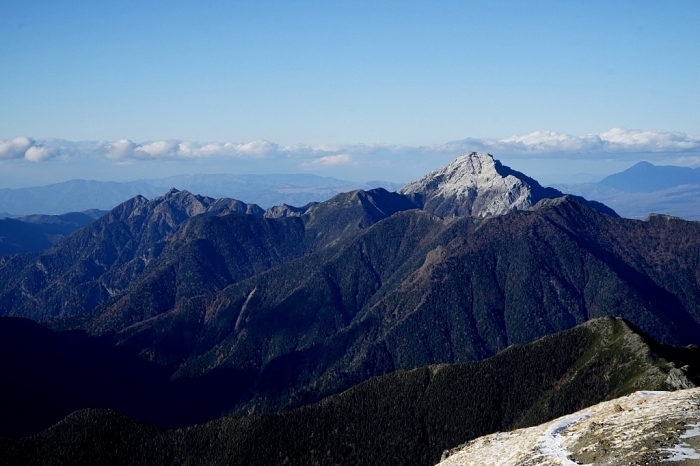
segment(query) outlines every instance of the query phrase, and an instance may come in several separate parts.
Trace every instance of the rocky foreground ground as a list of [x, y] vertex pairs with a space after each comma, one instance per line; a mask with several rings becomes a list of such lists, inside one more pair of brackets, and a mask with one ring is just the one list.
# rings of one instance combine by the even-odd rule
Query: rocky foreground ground
[[479, 438], [445, 453], [439, 466], [494, 465], [503, 466], [568, 465], [611, 465], [700, 465], [700, 388], [670, 392], [658, 392], [640, 391], [625, 397], [602, 403], [575, 413], [535, 427], [494, 434]]

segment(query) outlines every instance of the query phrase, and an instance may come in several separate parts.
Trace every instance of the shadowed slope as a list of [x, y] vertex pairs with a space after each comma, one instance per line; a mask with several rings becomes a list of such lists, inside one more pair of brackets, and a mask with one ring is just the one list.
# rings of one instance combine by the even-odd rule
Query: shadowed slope
[[644, 339], [622, 320], [605, 318], [597, 320], [524, 346], [515, 346], [484, 362], [436, 366], [391, 374], [370, 380], [346, 392], [297, 410], [268, 415], [224, 419], [178, 431], [160, 432], [113, 413], [93, 410], [75, 413], [50, 429], [32, 438], [0, 443], [0, 457], [8, 464], [150, 464], [247, 465], [384, 464], [435, 465], [444, 450], [491, 432], [536, 424], [596, 403], [642, 389], [667, 389], [670, 372], [679, 372], [687, 384], [697, 371], [700, 360], [697, 350], [674, 350], [694, 365], [684, 373], [652, 352]]
[[371, 226], [352, 239], [280, 265], [209, 295], [177, 298], [173, 307], [145, 320], [138, 315], [139, 294], [133, 294], [133, 306], [122, 304], [102, 307], [80, 325], [92, 332], [107, 334], [117, 343], [135, 348], [147, 359], [177, 366], [175, 377], [188, 379], [219, 370], [241, 370], [254, 375], [254, 382], [236, 403], [241, 412], [273, 410], [301, 405], [340, 391], [375, 375], [437, 363], [474, 361], [486, 358], [514, 343], [523, 344], [599, 316], [619, 314], [664, 343], [685, 344], [699, 341], [700, 288], [694, 273], [700, 263], [700, 224], [656, 217], [646, 222], [618, 219], [599, 213], [572, 197], [540, 203], [535, 209], [487, 219], [462, 218], [444, 219], [416, 210], [398, 213]]

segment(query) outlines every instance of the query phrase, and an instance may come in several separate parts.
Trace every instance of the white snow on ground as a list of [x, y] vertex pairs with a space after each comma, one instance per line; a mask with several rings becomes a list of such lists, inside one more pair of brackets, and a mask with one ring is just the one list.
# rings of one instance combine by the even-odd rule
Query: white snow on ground
[[696, 437], [700, 437], [700, 388], [670, 392], [638, 392], [628, 396], [599, 404], [578, 412], [535, 427], [490, 435], [473, 440], [448, 455], [438, 466], [496, 465], [501, 466], [568, 466], [584, 464], [603, 464], [611, 466], [626, 466], [632, 464], [657, 464], [661, 461], [694, 464], [700, 464], [700, 453], [696, 448], [700, 443]]
[[583, 419], [588, 419], [591, 413], [587, 412], [582, 414], [576, 414], [560, 418], [550, 423], [544, 434], [537, 440], [537, 446], [542, 456], [547, 457], [556, 458], [563, 466], [576, 466], [579, 464], [568, 459], [572, 452], [570, 452], [561, 447], [564, 440], [562, 432], [568, 429], [575, 424]]
[[[700, 453], [688, 444], [679, 440], [679, 443], [673, 447], [665, 450], [663, 450], [674, 455], [664, 460], [668, 462], [679, 461], [690, 459], [700, 459]], [[692, 438], [700, 436], [700, 424], [695, 424], [688, 427], [692, 427], [679, 437], [680, 440]]]

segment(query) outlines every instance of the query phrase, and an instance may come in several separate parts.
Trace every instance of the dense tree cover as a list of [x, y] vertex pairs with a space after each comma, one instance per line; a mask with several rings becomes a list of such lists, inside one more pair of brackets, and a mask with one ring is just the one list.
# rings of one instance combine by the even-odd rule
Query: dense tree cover
[[[659, 218], [644, 222], [610, 218], [569, 198], [532, 212], [518, 212], [490, 219], [440, 219], [420, 211], [402, 212], [376, 224], [346, 242], [303, 257], [227, 287], [199, 313], [189, 315], [192, 323], [205, 314], [206, 318], [192, 344], [193, 349], [175, 375], [193, 377], [217, 368], [236, 368], [257, 373], [255, 384], [238, 405], [238, 412], [262, 412], [299, 406], [345, 389], [372, 376], [438, 363], [474, 361], [489, 357], [511, 344], [522, 344], [602, 315], [621, 315], [664, 342], [685, 344], [697, 341], [700, 290], [692, 272], [700, 266], [700, 224]], [[150, 334], [175, 335], [169, 321], [148, 323]], [[121, 344], [141, 346], [123, 338]]]
[[[166, 423], [154, 422], [157, 426], [170, 428], [217, 418], [224, 414], [264, 413], [299, 407], [343, 391], [374, 376], [433, 364], [474, 361], [489, 357], [512, 344], [523, 344], [602, 315], [621, 315], [663, 343], [693, 343], [699, 338], [700, 289], [694, 272], [700, 268], [700, 223], [660, 217], [640, 221], [612, 218], [570, 198], [543, 202], [537, 209], [484, 219], [464, 218], [443, 219], [415, 209], [391, 214], [391, 195], [355, 192], [304, 208], [302, 217], [266, 218], [234, 212], [219, 217], [217, 207], [189, 219], [176, 228], [167, 225], [186, 195], [174, 193], [171, 216], [146, 215], [150, 204], [142, 200], [112, 212], [97, 230], [81, 230], [69, 240], [97, 248], [79, 260], [60, 248], [34, 259], [31, 267], [22, 272], [4, 296], [22, 297], [42, 309], [43, 296], [58, 306], [73, 303], [76, 310], [92, 299], [88, 288], [97, 287], [105, 293], [104, 283], [128, 283], [126, 289], [78, 317], [51, 322], [54, 327], [85, 329], [162, 367], [183, 394], [209, 392], [184, 415], [182, 409]], [[161, 251], [159, 257], [141, 256], [147, 243], [105, 241], [104, 232], [157, 237], [159, 228], [169, 231], [166, 242], [149, 243]], [[50, 270], [63, 263], [69, 275], [33, 294], [30, 284], [50, 283], [38, 265]], [[96, 280], [88, 271], [108, 263], [115, 265]], [[71, 404], [54, 414], [53, 421], [81, 406]], [[182, 399], [167, 389], [166, 401]], [[335, 230], [335, 241], [321, 233]], [[138, 417], [153, 423], [155, 417]]]
[[[26, 254], [0, 260], [0, 315], [20, 316], [43, 322], [58, 318], [64, 320], [53, 324], [58, 328], [82, 327], [88, 314], [110, 313], [110, 309], [132, 299], [141, 302], [140, 293], [146, 293], [146, 310], [128, 320], [98, 325], [93, 331], [109, 332], [173, 308], [177, 299], [219, 291], [226, 285], [261, 272], [272, 266], [337, 242], [400, 210], [416, 208], [407, 198], [380, 188], [369, 191], [356, 191], [339, 195], [324, 203], [314, 203], [299, 209], [271, 209], [268, 216], [281, 218], [263, 218], [264, 211], [257, 206], [230, 199], [215, 199], [175, 190], [150, 201], [138, 196], [116, 207], [105, 216], [49, 250], [33, 254]], [[150, 288], [166, 283], [168, 292], [158, 294]]]
[[[77, 412], [50, 429], [34, 437], [0, 443], [0, 464], [131, 464], [254, 465], [289, 464], [384, 465], [389, 464], [428, 465], [436, 463], [444, 451], [483, 434], [540, 423], [600, 401], [623, 395], [638, 389], [663, 389], [671, 364], [650, 350], [647, 340], [621, 319], [598, 319], [525, 346], [513, 346], [494, 357], [478, 363], [441, 365], [399, 372], [372, 379], [343, 393], [292, 411], [244, 417], [229, 417], [177, 431], [159, 431], [112, 412], [90, 410]], [[689, 373], [696, 373], [700, 359], [697, 349], [669, 348], [653, 343], [656, 349], [678, 357], [680, 362], [693, 362]]]

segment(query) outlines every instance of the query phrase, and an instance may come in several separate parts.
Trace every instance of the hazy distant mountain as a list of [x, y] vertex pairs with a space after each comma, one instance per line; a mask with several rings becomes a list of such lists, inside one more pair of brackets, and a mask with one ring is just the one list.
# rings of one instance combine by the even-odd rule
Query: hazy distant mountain
[[30, 223], [41, 224], [49, 224], [71, 222], [78, 224], [82, 223], [85, 219], [86, 216], [94, 220], [98, 219], [110, 212], [108, 210], [90, 209], [80, 212], [72, 212], [56, 215], [36, 214], [14, 217], [19, 220]]
[[84, 180], [75, 180], [44, 186], [13, 189], [0, 189], [0, 211], [8, 212], [3, 216], [13, 216], [35, 214], [55, 214], [92, 209], [109, 210], [135, 196], [140, 195], [150, 199], [161, 195], [172, 187], [215, 198], [233, 198], [267, 207], [284, 203], [299, 206], [326, 200], [339, 193], [360, 189], [367, 190], [381, 186], [393, 192], [400, 184], [379, 181], [360, 183], [313, 175], [300, 174], [294, 175], [223, 175], [184, 175], [159, 179], [128, 182], [108, 182]]
[[609, 176], [597, 183], [569, 184], [557, 184], [551, 185], [564, 192], [578, 195], [601, 202], [611, 207], [623, 217], [644, 219], [651, 213], [657, 213], [675, 216], [690, 220], [700, 220], [700, 168], [692, 169], [687, 167], [667, 166], [656, 166], [646, 162], [641, 162], [626, 170]]
[[49, 248], [70, 234], [106, 214], [107, 212], [94, 209], [83, 212], [76, 212], [59, 215], [33, 215], [21, 217], [0, 219], [0, 255], [5, 255], [38, 251]]
[[15, 215], [48, 214], [58, 215], [68, 212], [85, 211], [91, 209], [110, 210], [125, 201], [138, 195], [150, 198], [162, 195], [165, 190], [142, 182], [129, 182], [125, 183], [84, 180], [72, 180], [64, 182], [45, 186], [11, 189], [0, 189], [0, 211], [5, 211]]
[[319, 202], [324, 201], [340, 193], [358, 190], [369, 190], [380, 187], [393, 191], [399, 188], [400, 184], [382, 181], [354, 182], [308, 174], [239, 175], [225, 174], [211, 175], [188, 175], [174, 176], [156, 180], [143, 180], [151, 185], [164, 188], [175, 187], [179, 189], [212, 197], [221, 197], [232, 198], [259, 205], [265, 208], [282, 204], [302, 206], [312, 202]]
[[700, 185], [700, 168], [693, 169], [688, 167], [670, 166], [656, 166], [648, 162], [639, 162], [625, 171], [611, 175], [598, 182], [597, 184], [621, 191], [636, 193], [639, 192], [653, 192], [690, 184], [695, 185]]

